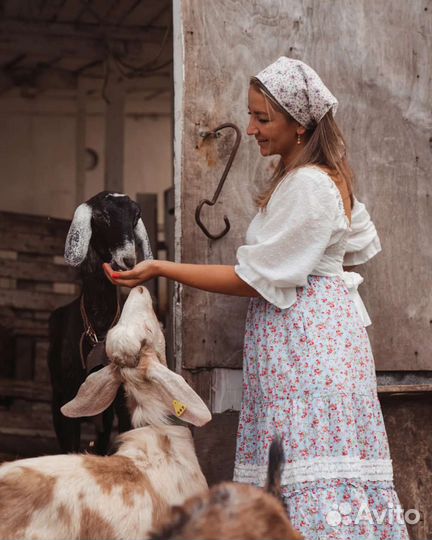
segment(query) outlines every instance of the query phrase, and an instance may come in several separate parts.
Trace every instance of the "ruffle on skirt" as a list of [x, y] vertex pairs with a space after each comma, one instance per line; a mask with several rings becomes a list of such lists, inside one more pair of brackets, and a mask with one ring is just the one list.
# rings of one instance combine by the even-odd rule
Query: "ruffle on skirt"
[[[368, 336], [344, 283], [340, 278], [309, 276], [307, 287], [297, 288], [297, 303], [284, 311], [259, 298], [251, 299], [246, 325], [244, 356], [244, 377], [242, 407], [240, 415], [234, 480], [263, 486], [265, 482], [269, 447], [276, 433], [282, 438], [286, 461], [282, 479], [283, 491], [293, 523], [305, 537], [311, 540], [320, 538], [367, 539], [408, 539], [406, 527], [391, 514], [399, 504], [393, 485], [392, 467], [384, 424], [377, 394], [374, 364]], [[372, 520], [356, 519], [359, 509], [361, 519], [367, 511], [372, 512]], [[378, 523], [386, 508], [387, 515]]]

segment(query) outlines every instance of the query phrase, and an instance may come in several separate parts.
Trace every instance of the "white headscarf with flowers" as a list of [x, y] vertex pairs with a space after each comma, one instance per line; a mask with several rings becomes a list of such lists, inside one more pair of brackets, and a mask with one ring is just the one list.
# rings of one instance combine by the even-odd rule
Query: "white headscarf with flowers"
[[303, 126], [309, 129], [315, 126], [330, 109], [336, 114], [338, 101], [324, 84], [319, 76], [311, 67], [299, 60], [286, 57], [281, 57], [254, 77], [259, 80], [278, 103], [296, 120]]

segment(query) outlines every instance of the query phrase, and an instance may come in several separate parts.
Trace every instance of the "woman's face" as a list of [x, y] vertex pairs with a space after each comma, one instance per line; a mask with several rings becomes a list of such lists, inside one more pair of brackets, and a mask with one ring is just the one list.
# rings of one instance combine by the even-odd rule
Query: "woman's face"
[[248, 103], [250, 118], [247, 130], [247, 134], [255, 137], [260, 148], [261, 156], [280, 155], [285, 163], [287, 164], [299, 148], [297, 143], [298, 133], [303, 134], [305, 130], [297, 121], [289, 119], [286, 115], [279, 111], [272, 108], [272, 105], [258, 89], [251, 85], [249, 88]]

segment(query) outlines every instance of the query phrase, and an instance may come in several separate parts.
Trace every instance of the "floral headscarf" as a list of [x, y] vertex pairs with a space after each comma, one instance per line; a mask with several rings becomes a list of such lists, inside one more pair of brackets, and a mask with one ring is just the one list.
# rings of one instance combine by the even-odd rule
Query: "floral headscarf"
[[301, 61], [286, 57], [281, 57], [254, 77], [259, 80], [279, 104], [296, 120], [304, 127], [311, 128], [317, 124], [330, 109], [336, 114], [338, 101], [324, 84], [316, 72], [309, 66]]

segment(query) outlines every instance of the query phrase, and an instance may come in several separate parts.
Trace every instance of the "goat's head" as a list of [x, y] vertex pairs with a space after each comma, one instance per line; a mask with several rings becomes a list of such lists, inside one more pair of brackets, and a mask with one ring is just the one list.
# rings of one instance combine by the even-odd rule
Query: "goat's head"
[[108, 332], [106, 340], [106, 352], [112, 363], [122, 367], [135, 367], [138, 363], [140, 359], [140, 353], [143, 347], [153, 348], [162, 364], [166, 365], [165, 348], [165, 339], [158, 320], [154, 312], [151, 297], [147, 289], [141, 285], [132, 289], [123, 308], [121, 316], [117, 324]]
[[79, 206], [76, 210], [67, 236], [65, 248], [65, 261], [72, 266], [78, 266], [82, 264], [88, 253], [90, 245], [92, 250], [102, 262], [108, 262], [116, 269], [126, 270], [133, 267], [136, 262], [136, 249], [141, 250], [143, 255], [144, 259], [151, 259], [152, 255], [145, 227], [141, 218], [139, 206], [126, 195], [105, 191], [98, 194]]
[[156, 426], [169, 423], [169, 416], [175, 415], [185, 421], [197, 426], [205, 425], [211, 418], [210, 412], [204, 402], [179, 374], [173, 372], [166, 367], [164, 352], [161, 356], [163, 335], [151, 306], [151, 299], [147, 290], [140, 285], [132, 290], [126, 302], [119, 322], [109, 333], [107, 339], [107, 352], [111, 364], [89, 375], [74, 399], [62, 407], [62, 413], [69, 417], [93, 416], [104, 411], [115, 399], [119, 387], [123, 382], [132, 416], [132, 423], [135, 428], [148, 424]]

